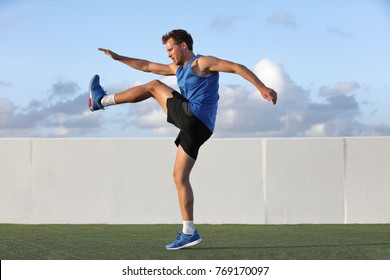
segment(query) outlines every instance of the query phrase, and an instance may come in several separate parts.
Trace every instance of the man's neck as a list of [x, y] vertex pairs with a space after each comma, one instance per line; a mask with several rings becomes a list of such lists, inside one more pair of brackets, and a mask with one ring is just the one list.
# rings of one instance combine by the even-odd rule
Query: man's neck
[[193, 51], [187, 51], [185, 55], [184, 60], [183, 66], [186, 66], [189, 62], [190, 61], [195, 57], [195, 53], [194, 55]]

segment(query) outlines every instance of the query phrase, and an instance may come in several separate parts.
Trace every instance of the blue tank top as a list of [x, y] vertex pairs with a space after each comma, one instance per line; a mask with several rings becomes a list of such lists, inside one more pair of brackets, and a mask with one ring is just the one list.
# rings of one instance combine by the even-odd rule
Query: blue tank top
[[197, 54], [185, 67], [181, 66], [177, 70], [176, 74], [178, 85], [183, 96], [188, 102], [189, 107], [192, 113], [199, 119], [213, 132], [215, 126], [219, 96], [218, 90], [219, 88], [219, 73], [217, 72], [208, 77], [201, 77], [193, 73], [191, 66], [192, 62], [202, 56]]

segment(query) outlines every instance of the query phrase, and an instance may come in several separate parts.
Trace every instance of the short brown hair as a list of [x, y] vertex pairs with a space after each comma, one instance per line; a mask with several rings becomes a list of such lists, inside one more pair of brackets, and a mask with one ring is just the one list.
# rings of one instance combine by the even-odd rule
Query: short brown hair
[[183, 43], [181, 42], [185, 42], [187, 45], [189, 50], [192, 51], [193, 49], [193, 40], [190, 34], [186, 31], [182, 29], [175, 29], [166, 34], [162, 36], [162, 40], [163, 44], [167, 44], [165, 43], [172, 37], [177, 45]]

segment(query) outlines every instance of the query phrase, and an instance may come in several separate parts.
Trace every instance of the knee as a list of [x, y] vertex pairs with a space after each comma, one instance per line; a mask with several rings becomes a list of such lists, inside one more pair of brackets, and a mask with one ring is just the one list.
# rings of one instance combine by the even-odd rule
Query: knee
[[174, 170], [173, 174], [173, 178], [175, 183], [177, 187], [184, 186], [190, 185], [189, 184], [189, 178], [182, 173], [175, 170]]
[[149, 91], [151, 92], [155, 92], [163, 83], [159, 80], [155, 79], [156, 80], [153, 80], [148, 83]]

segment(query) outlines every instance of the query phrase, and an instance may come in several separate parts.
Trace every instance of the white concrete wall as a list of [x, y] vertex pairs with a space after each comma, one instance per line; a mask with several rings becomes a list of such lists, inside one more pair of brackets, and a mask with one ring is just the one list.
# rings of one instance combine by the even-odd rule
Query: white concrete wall
[[[390, 138], [260, 139], [211, 139], [202, 148], [191, 178], [195, 196], [195, 219], [197, 223], [293, 224], [300, 223], [390, 223]], [[181, 219], [175, 187], [171, 178], [176, 149], [172, 139], [0, 139], [0, 223], [102, 223], [117, 224], [180, 223]]]

